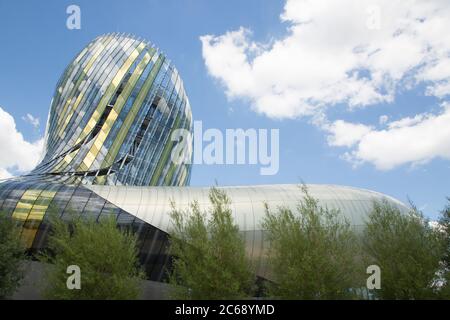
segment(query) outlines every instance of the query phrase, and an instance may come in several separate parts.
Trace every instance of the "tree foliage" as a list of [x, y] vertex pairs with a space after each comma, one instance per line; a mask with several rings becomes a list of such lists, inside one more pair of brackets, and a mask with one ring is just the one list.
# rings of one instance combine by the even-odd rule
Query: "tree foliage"
[[171, 233], [171, 253], [173, 257], [173, 269], [170, 276], [170, 282], [174, 288], [172, 294], [173, 298], [184, 299], [238, 299], [251, 296], [253, 278], [250, 264], [246, 257], [244, 243], [237, 226], [233, 220], [229, 199], [224, 191], [213, 188], [210, 191], [209, 198], [212, 206], [209, 214], [201, 211], [197, 202], [193, 202], [188, 210], [183, 211], [177, 210], [173, 202], [171, 216], [173, 226]]
[[377, 297], [383, 299], [426, 299], [436, 297], [437, 285], [437, 277], [443, 252], [442, 237], [439, 231], [431, 227], [429, 223], [417, 209], [413, 207], [409, 214], [401, 213], [399, 209], [385, 201], [374, 203], [374, 208], [368, 218], [364, 235], [363, 245], [368, 263], [378, 265], [381, 270], [381, 290], [374, 290]]
[[20, 239], [20, 230], [17, 226], [14, 220], [4, 214], [5, 213], [0, 212], [0, 299], [7, 298], [14, 293], [23, 277], [23, 264], [25, 257], [25, 249]]
[[443, 233], [444, 251], [442, 262], [443, 272], [443, 276], [444, 284], [442, 289], [440, 293], [442, 298], [446, 299], [450, 299], [450, 198], [447, 198], [448, 202], [447, 206], [444, 209], [441, 213], [441, 215], [439, 223]]
[[[48, 269], [44, 285], [44, 296], [51, 299], [80, 299], [84, 300], [97, 299], [101, 300], [124, 299], [135, 299], [139, 297], [140, 291], [140, 281], [143, 277], [138, 264], [137, 238], [128, 230], [122, 231], [117, 228], [115, 218], [106, 218], [98, 221], [73, 217], [70, 224], [52, 216], [51, 220], [52, 233], [49, 238], [48, 253], [41, 256], [41, 260], [53, 264]], [[67, 286], [67, 279], [71, 275], [67, 273], [67, 268], [72, 265], [79, 266], [81, 273], [81, 290], [75, 289], [69, 290]]]
[[274, 283], [268, 286], [269, 296], [284, 299], [339, 299], [355, 297], [351, 289], [360, 287], [361, 273], [358, 256], [358, 244], [356, 237], [349, 224], [339, 211], [333, 210], [321, 206], [318, 201], [309, 194], [307, 187], [302, 185], [303, 200], [298, 204], [297, 212], [293, 212], [288, 208], [280, 208], [275, 212], [270, 211], [267, 205], [263, 227], [267, 230], [270, 243], [269, 262]]

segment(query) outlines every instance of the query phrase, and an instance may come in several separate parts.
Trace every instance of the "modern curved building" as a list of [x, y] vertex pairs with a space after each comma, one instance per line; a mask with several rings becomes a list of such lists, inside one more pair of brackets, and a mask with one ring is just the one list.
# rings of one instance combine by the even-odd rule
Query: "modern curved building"
[[[4, 181], [0, 186], [0, 211], [4, 211], [22, 224], [22, 236], [31, 253], [45, 248], [49, 229], [48, 218], [49, 207], [66, 220], [74, 212], [83, 216], [98, 219], [107, 216], [114, 216], [119, 227], [130, 227], [138, 234], [140, 258], [150, 280], [163, 281], [165, 267], [169, 263], [168, 244], [170, 201], [173, 200], [178, 207], [185, 207], [195, 199], [203, 210], [209, 207], [208, 188], [188, 187], [191, 171], [192, 145], [182, 149], [182, 162], [173, 163], [170, 156], [173, 150], [182, 140], [172, 141], [172, 132], [177, 129], [192, 130], [192, 114], [182, 81], [176, 69], [158, 49], [145, 41], [127, 35], [109, 34], [97, 38], [79, 53], [66, 69], [58, 83], [51, 105], [46, 132], [45, 153], [40, 164], [29, 174]], [[263, 203], [267, 202], [271, 207], [284, 206], [295, 208], [302, 195], [297, 185], [224, 187], [231, 200], [234, 217], [244, 237], [247, 253], [253, 262], [258, 276], [264, 278], [267, 274], [265, 255], [268, 245], [261, 224], [264, 213]], [[370, 211], [374, 200], [385, 199], [402, 210], [408, 209], [399, 201], [375, 192], [340, 186], [322, 185], [308, 185], [311, 195], [330, 208], [339, 209], [355, 228], [359, 228]]]
[[[170, 139], [173, 129], [192, 129], [192, 117], [190, 105], [181, 80], [176, 69], [159, 50], [145, 41], [125, 36], [112, 34], [97, 38], [81, 51], [65, 70], [57, 85], [51, 105], [46, 132], [45, 154], [42, 162], [31, 174], [52, 175], [67, 183], [146, 186], [151, 185], [173, 185], [180, 186], [188, 184], [190, 176], [190, 165], [186, 164], [174, 165], [169, 158], [174, 142]], [[192, 157], [192, 150], [185, 147], [185, 159]]]

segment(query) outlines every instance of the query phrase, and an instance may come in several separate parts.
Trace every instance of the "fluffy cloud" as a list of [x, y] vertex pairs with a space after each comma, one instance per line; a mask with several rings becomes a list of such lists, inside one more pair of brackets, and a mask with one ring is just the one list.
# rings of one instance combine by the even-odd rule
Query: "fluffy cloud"
[[[356, 124], [340, 121], [328, 126], [328, 130], [330, 134], [327, 141], [335, 142], [334, 145], [340, 146], [355, 147], [345, 154], [345, 158], [355, 164], [359, 164], [367, 162], [372, 163], [380, 170], [388, 170], [405, 163], [422, 164], [427, 162], [434, 158], [441, 158], [450, 160], [450, 106], [444, 104], [442, 113], [435, 115], [427, 114], [419, 115], [414, 118], [405, 118], [388, 124], [388, 128], [383, 130], [377, 130], [360, 124]], [[348, 137], [353, 135], [353, 140]]]
[[12, 177], [12, 174], [7, 171], [6, 169], [2, 168], [0, 168], [0, 180], [7, 179]]
[[251, 41], [251, 31], [241, 28], [219, 36], [207, 35], [201, 37], [204, 61], [210, 74], [222, 82], [229, 97], [249, 98], [255, 110], [270, 117], [287, 118], [309, 115], [320, 109], [344, 102], [351, 108], [393, 101], [397, 89], [426, 82], [428, 94], [443, 97], [450, 94], [450, 19], [450, 5], [449, 1], [381, 0], [346, 0], [336, 1], [314, 0], [288, 0], [281, 16], [282, 21], [289, 23], [287, 36], [268, 45]]
[[[201, 37], [203, 58], [209, 73], [223, 85], [229, 98], [249, 100], [253, 110], [272, 118], [277, 118], [326, 117], [328, 108], [344, 103], [349, 111], [381, 103], [394, 103], [397, 93], [425, 87], [425, 94], [444, 101], [450, 94], [450, 2], [446, 0], [427, 1], [413, 0], [287, 0], [280, 18], [287, 25], [286, 36], [264, 44], [252, 40], [252, 31], [242, 28], [219, 35], [206, 35]], [[349, 123], [341, 120], [333, 123], [312, 121], [331, 134], [328, 139], [329, 145], [351, 148], [357, 146], [356, 150], [350, 150], [346, 158], [366, 162], [370, 162], [383, 169], [391, 168], [404, 163], [425, 161], [435, 157], [447, 157], [449, 138], [444, 128], [436, 135], [429, 134], [428, 129], [437, 122], [444, 127], [450, 127], [450, 122], [446, 111], [441, 114], [423, 114], [388, 123], [389, 118], [385, 116], [378, 120], [381, 125], [389, 124], [387, 129], [378, 131], [371, 126]], [[380, 159], [377, 148], [388, 151]], [[416, 137], [418, 145], [414, 147], [412, 142]], [[405, 133], [412, 134], [409, 141]]]
[[333, 146], [344, 147], [342, 146], [349, 147], [362, 140], [361, 139], [372, 130], [371, 127], [361, 124], [355, 124], [343, 121], [344, 120], [339, 120], [330, 125], [325, 128], [331, 133], [328, 137], [328, 141], [329, 145]]
[[0, 154], [0, 179], [4, 179], [13, 176], [13, 172], [25, 172], [34, 168], [40, 159], [43, 147], [43, 139], [33, 142], [26, 141], [21, 133], [17, 131], [17, 130], [14, 118], [0, 107], [0, 133], [1, 131], [0, 140], [1, 151]]

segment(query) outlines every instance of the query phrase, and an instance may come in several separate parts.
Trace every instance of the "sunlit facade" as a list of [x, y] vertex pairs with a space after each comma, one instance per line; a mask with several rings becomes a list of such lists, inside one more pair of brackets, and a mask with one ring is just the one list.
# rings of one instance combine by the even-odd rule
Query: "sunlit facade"
[[176, 69], [160, 50], [143, 40], [121, 35], [112, 34], [97, 38], [81, 51], [64, 72], [58, 84], [51, 104], [47, 127], [44, 160], [31, 174], [53, 175], [59, 177], [66, 183], [75, 183], [109, 185], [173, 185], [180, 186], [188, 184], [190, 176], [190, 164], [175, 165], [170, 160], [170, 152], [175, 144], [170, 138], [173, 130], [182, 128], [192, 130], [192, 114], [182, 81]]
[[[48, 222], [49, 212], [54, 212], [66, 221], [74, 214], [96, 219], [113, 215], [119, 227], [132, 228], [138, 236], [140, 261], [144, 266], [150, 280], [163, 281], [165, 268], [170, 262], [168, 251], [170, 200], [183, 209], [196, 199], [203, 210], [209, 207], [208, 188], [188, 187], [191, 171], [192, 148], [183, 148], [185, 162], [173, 162], [170, 155], [179, 141], [172, 141], [171, 134], [176, 129], [192, 130], [192, 113], [182, 81], [176, 69], [159, 49], [145, 41], [127, 35], [109, 34], [97, 38], [79, 53], [66, 69], [58, 82], [51, 105], [46, 132], [45, 153], [39, 165], [29, 174], [0, 183], [0, 209], [22, 224], [22, 237], [30, 252], [36, 252], [46, 247], [49, 226]], [[264, 213], [264, 201], [274, 208], [281, 205], [294, 209], [302, 195], [296, 185], [269, 185], [269, 186], [224, 187], [232, 202], [231, 209], [245, 240], [246, 252], [253, 262], [257, 275], [264, 278], [268, 275], [265, 258], [268, 246], [261, 224]], [[360, 228], [371, 209], [374, 200], [385, 199], [402, 210], [406, 210], [405, 206], [396, 200], [375, 192], [339, 186], [309, 185], [309, 192], [323, 205], [340, 210], [355, 229]]]

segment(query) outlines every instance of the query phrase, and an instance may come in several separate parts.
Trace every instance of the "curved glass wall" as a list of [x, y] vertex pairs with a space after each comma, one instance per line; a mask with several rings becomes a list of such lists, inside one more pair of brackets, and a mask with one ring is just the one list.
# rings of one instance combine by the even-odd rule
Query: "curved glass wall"
[[[139, 186], [160, 185], [169, 185], [182, 186], [189, 183], [191, 167], [186, 161], [176, 165], [170, 161], [170, 154], [176, 144], [170, 139], [172, 131], [181, 128], [192, 131], [192, 114], [182, 81], [176, 69], [160, 50], [147, 42], [130, 36], [115, 34], [109, 34], [95, 39], [75, 57], [66, 69], [58, 83], [51, 105], [45, 140], [45, 154], [42, 161], [31, 174], [58, 177], [67, 182], [74, 183], [106, 185], [135, 185]], [[192, 150], [185, 147], [183, 159], [192, 159]]]

